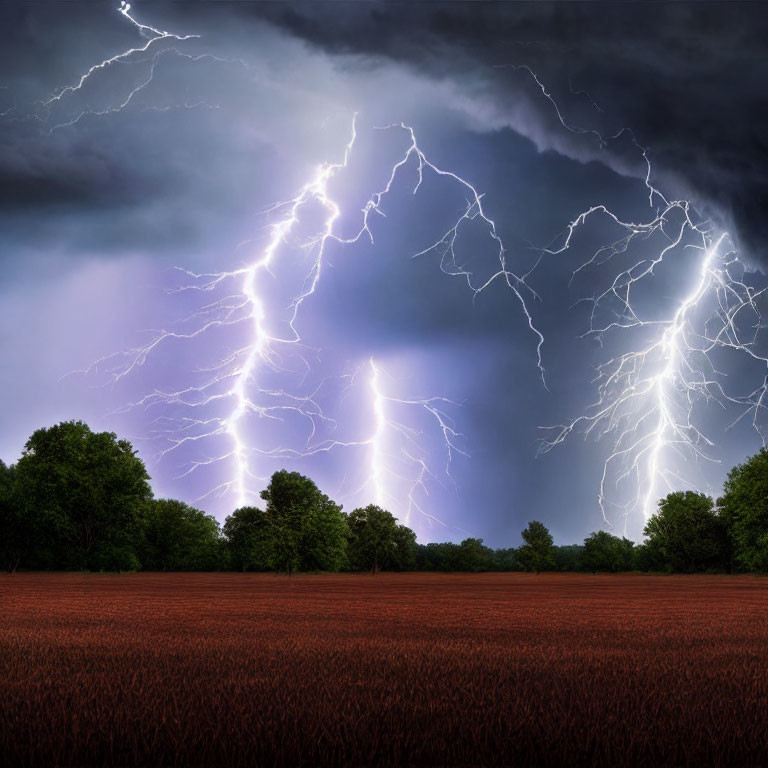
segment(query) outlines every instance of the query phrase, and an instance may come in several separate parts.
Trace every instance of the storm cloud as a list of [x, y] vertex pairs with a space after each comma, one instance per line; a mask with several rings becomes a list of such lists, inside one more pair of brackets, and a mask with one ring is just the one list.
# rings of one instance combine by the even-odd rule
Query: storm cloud
[[[767, 257], [762, 234], [768, 206], [768, 96], [763, 85], [768, 79], [768, 59], [765, 55], [768, 15], [760, 3], [424, 3], [376, 3], [277, 5], [248, 6], [253, 12], [334, 55], [403, 62], [438, 79], [459, 83], [462, 96], [483, 107], [477, 121], [491, 128], [506, 125], [534, 139], [540, 148], [553, 148], [578, 159], [599, 159], [624, 172], [646, 173], [625, 142], [601, 148], [599, 141], [585, 142], [582, 130], [610, 137], [626, 127], [650, 153], [656, 183], [672, 194], [695, 200], [708, 214], [733, 227], [746, 255], [762, 263]], [[581, 130], [574, 135], [563, 131], [553, 112], [524, 71], [513, 69], [522, 65], [532, 68], [560, 106], [565, 121]]]

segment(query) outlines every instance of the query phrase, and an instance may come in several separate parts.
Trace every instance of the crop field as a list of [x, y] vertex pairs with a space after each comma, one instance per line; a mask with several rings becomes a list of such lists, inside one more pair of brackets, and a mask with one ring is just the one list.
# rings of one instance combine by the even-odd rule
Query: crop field
[[542, 574], [307, 575], [294, 577], [248, 574], [18, 574], [0, 579], [0, 756], [4, 765], [274, 765], [435, 766], [516, 765], [752, 765], [768, 763], [768, 581], [757, 577]]

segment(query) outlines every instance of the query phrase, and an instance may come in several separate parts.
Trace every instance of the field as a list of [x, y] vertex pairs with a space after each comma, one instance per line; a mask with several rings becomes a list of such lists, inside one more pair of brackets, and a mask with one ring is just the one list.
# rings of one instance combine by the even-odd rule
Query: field
[[0, 756], [4, 765], [373, 765], [752, 765], [768, 763], [768, 581], [757, 577], [521, 574], [311, 575], [294, 577], [242, 574], [134, 574], [130, 575], [20, 574], [0, 579]]

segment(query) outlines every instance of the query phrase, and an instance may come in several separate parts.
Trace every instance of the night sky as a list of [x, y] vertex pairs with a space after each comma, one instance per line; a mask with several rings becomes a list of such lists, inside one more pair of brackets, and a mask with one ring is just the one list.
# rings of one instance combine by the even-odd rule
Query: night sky
[[[767, 158], [768, 13], [759, 3], [378, 3], [137, 2], [125, 18], [114, 1], [0, 4], [0, 385], [3, 395], [0, 458], [13, 463], [33, 429], [75, 417], [130, 438], [148, 464], [156, 494], [184, 499], [223, 518], [242, 501], [255, 503], [269, 473], [284, 466], [308, 474], [347, 510], [377, 500], [414, 528], [422, 541], [482, 537], [491, 546], [515, 546], [528, 520], [541, 519], [562, 544], [609, 525], [639, 540], [645, 518], [634, 498], [690, 487], [716, 494], [728, 469], [759, 448], [768, 341], [762, 331]], [[597, 366], [656, 341], [667, 331], [667, 358], [649, 360], [643, 381], [653, 385], [638, 411], [616, 411], [611, 430], [576, 427], [563, 443], [540, 455], [542, 427], [570, 423], [598, 400]], [[650, 184], [670, 201], [686, 201], [695, 226], [632, 291], [633, 316], [612, 293], [596, 305], [582, 300], [604, 294], [623, 271], [657, 257], [681, 227], [681, 208], [674, 208], [661, 227], [613, 253], [597, 250], [628, 233], [600, 212], [579, 227], [564, 251], [568, 224], [593, 206], [604, 205], [623, 222], [651, 222], [664, 207], [661, 195], [649, 195], [642, 146], [651, 164]], [[323, 164], [343, 163], [355, 113], [357, 136], [348, 158], [318, 195], [311, 194], [248, 294], [245, 272], [220, 279], [195, 277], [247, 270], [262, 259], [297, 195]], [[416, 155], [400, 168], [369, 221], [373, 240], [359, 234], [365, 203], [385, 187], [411, 141], [401, 122], [412, 127], [426, 159], [453, 177], [425, 170], [419, 187]], [[460, 218], [474, 200], [473, 187], [505, 248], [506, 269], [527, 285], [498, 276], [478, 294], [472, 291], [499, 272], [498, 244], [488, 220]], [[598, 498], [604, 463], [616, 446], [635, 446], [607, 478], [604, 521]], [[665, 428], [659, 445], [636, 445], [628, 433], [647, 436], [664, 418], [687, 429]], [[262, 326], [275, 342], [265, 351], [254, 342], [253, 299], [257, 292]], [[317, 272], [318, 238], [334, 209], [339, 208]], [[519, 292], [540, 334], [544, 381], [537, 365], [537, 342], [515, 290]], [[452, 257], [433, 248], [461, 220]], [[701, 246], [724, 237], [705, 271]], [[238, 385], [249, 405], [236, 417]], [[238, 492], [236, 462], [244, 462], [244, 487]], [[240, 377], [251, 354], [260, 358]]]

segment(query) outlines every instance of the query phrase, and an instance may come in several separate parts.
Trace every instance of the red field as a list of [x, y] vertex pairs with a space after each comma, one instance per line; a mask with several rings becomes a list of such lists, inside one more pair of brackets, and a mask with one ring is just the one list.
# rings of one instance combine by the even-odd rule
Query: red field
[[0, 579], [0, 755], [5, 765], [577, 765], [752, 765], [768, 763], [768, 579], [707, 576], [475, 575], [283, 576], [226, 574], [158, 575], [19, 574]]

